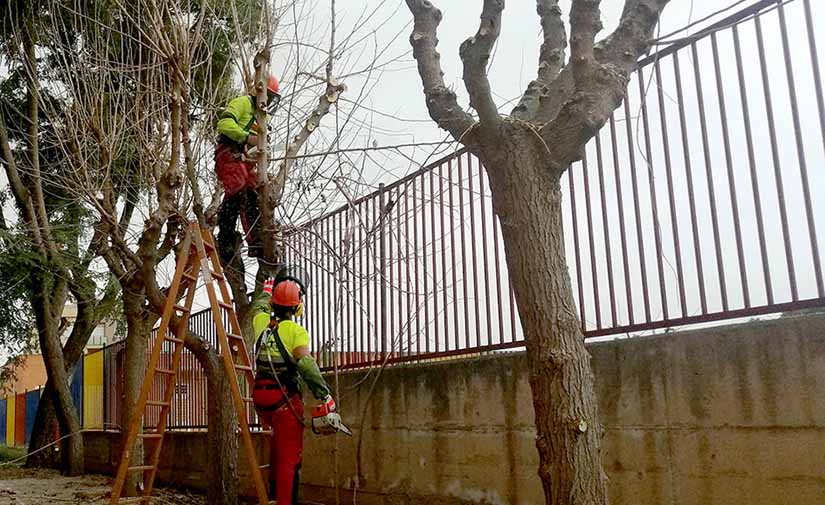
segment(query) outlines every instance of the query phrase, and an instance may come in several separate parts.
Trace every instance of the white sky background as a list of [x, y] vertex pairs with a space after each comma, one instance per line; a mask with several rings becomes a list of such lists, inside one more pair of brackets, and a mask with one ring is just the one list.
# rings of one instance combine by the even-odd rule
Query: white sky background
[[[369, 10], [380, 5], [374, 28], [384, 40], [401, 34], [389, 44], [388, 54], [405, 55], [404, 59], [382, 73], [379, 85], [373, 89], [364, 105], [382, 113], [373, 117], [375, 128], [393, 133], [376, 133], [372, 136], [382, 145], [410, 142], [427, 142], [444, 140], [445, 132], [435, 127], [428, 114], [424, 101], [421, 82], [416, 70], [408, 39], [412, 29], [412, 18], [403, 0], [380, 1], [376, 0], [358, 1], [346, 0], [337, 2], [339, 34], [348, 33], [348, 27], [359, 15], [362, 9]], [[510, 0], [503, 14], [501, 32], [489, 70], [489, 76], [496, 102], [504, 113], [509, 113], [514, 105], [536, 73], [538, 53], [542, 39], [538, 16], [535, 11], [535, 2], [527, 0], [518, 1]], [[446, 84], [456, 91], [463, 106], [468, 107], [467, 94], [461, 79], [462, 67], [458, 52], [461, 42], [477, 31], [482, 2], [478, 0], [435, 0], [434, 4], [442, 10], [443, 18], [438, 32], [439, 48]], [[661, 24], [663, 34], [686, 25], [690, 19], [698, 19], [720, 8], [720, 3], [695, 0], [673, 0], [664, 13]], [[602, 17], [605, 27], [600, 37], [608, 35], [617, 24], [624, 0], [603, 0], [602, 5]], [[318, 24], [322, 26], [328, 19], [327, 2], [314, 2], [317, 6], [313, 12]], [[357, 93], [360, 83], [356, 80], [347, 81], [351, 89], [346, 96], [350, 98]], [[566, 21], [569, 11], [569, 2], [561, 2]], [[389, 182], [396, 177], [384, 176], [384, 182]], [[397, 116], [391, 119], [383, 114]], [[395, 171], [393, 167], [383, 167]]]

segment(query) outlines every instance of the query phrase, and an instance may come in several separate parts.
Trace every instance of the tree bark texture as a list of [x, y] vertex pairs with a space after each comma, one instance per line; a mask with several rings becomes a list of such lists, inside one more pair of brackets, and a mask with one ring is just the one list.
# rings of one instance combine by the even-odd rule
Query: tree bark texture
[[237, 433], [238, 420], [234, 408], [228, 380], [223, 367], [222, 361], [216, 350], [205, 341], [190, 334], [185, 339], [186, 346], [195, 356], [202, 367], [207, 378], [207, 395], [209, 399], [207, 410], [208, 421], [207, 446], [207, 505], [238, 505], [238, 449], [239, 445]]
[[529, 128], [515, 127], [504, 136], [496, 149], [479, 153], [490, 175], [493, 205], [500, 219], [505, 247], [505, 255], [525, 336], [537, 434], [536, 445], [540, 459], [539, 473], [548, 505], [602, 505], [608, 502], [605, 476], [601, 464], [601, 434], [589, 354], [585, 348], [565, 258], [562, 215], [562, 196], [558, 176], [549, 169], [546, 149]]
[[25, 466], [31, 468], [50, 468], [59, 469], [62, 465], [61, 453], [65, 454], [65, 451], [59, 451], [57, 447], [48, 449], [42, 449], [47, 445], [53, 443], [56, 439], [55, 435], [59, 433], [59, 426], [53, 397], [55, 393], [52, 382], [47, 380], [40, 400], [34, 422]]
[[[125, 351], [124, 382], [119, 424], [121, 428], [121, 433], [126, 434], [128, 430], [128, 424], [138, 400], [145, 372], [151, 324], [148, 312], [143, 307], [144, 298], [141, 291], [128, 293], [133, 286], [125, 285], [123, 291], [123, 301], [124, 311], [127, 321], [127, 333]], [[134, 496], [139, 488], [143, 484], [142, 473], [128, 472], [124, 490], [124, 496]], [[130, 466], [136, 466], [143, 465], [144, 457], [143, 444], [141, 440], [137, 439], [132, 449], [132, 456]], [[142, 431], [142, 421], [137, 430]]]
[[[53, 382], [49, 379], [46, 383], [38, 407], [32, 431], [32, 437], [29, 444], [29, 454], [26, 461], [26, 466], [42, 468], [59, 468], [63, 465], [67, 465], [68, 461], [61, 457], [61, 451], [51, 450], [38, 450], [55, 441], [59, 431], [54, 395], [56, 394]], [[78, 316], [73, 327], [71, 334], [63, 348], [64, 365], [67, 376], [71, 377], [76, 365], [83, 355], [83, 351], [95, 327], [99, 321], [92, 313], [96, 310], [97, 304], [87, 299], [78, 302]], [[66, 455], [67, 451], [62, 451], [62, 455]]]
[[[36, 293], [33, 305], [39, 333], [39, 341], [48, 379], [53, 384], [54, 392], [52, 396], [61, 432], [69, 436], [63, 443], [64, 456], [66, 464], [64, 468], [65, 473], [72, 476], [82, 474], [84, 469], [83, 443], [80, 420], [72, 399], [69, 384], [69, 376], [64, 365], [64, 357], [50, 300], [50, 294], [44, 291], [52, 284], [44, 281], [39, 283], [41, 287]], [[64, 304], [59, 303], [61, 310]]]

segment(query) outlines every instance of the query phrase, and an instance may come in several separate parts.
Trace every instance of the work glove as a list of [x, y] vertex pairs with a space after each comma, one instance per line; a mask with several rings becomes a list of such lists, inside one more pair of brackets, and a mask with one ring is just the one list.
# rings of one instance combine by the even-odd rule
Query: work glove
[[263, 284], [263, 292], [266, 293], [271, 297], [273, 293], [275, 283], [275, 279], [271, 277], [268, 277]]
[[325, 407], [327, 412], [334, 412], [338, 409], [335, 402], [331, 395], [327, 395], [323, 400], [322, 403], [323, 403]]

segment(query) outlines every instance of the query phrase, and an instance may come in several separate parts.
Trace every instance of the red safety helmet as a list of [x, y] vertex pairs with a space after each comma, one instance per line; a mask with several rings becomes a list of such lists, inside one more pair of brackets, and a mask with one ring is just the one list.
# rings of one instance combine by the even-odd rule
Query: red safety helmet
[[271, 73], [268, 78], [267, 89], [269, 93], [275, 94], [279, 94], [280, 87], [278, 79]]
[[273, 305], [285, 307], [295, 307], [301, 304], [302, 292], [301, 286], [296, 282], [292, 280], [282, 280], [274, 286], [271, 302]]

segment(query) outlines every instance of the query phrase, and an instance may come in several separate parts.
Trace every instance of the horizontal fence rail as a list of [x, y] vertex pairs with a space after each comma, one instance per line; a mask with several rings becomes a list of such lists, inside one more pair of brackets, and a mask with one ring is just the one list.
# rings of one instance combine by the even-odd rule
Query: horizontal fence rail
[[[629, 84], [625, 100], [564, 177], [564, 227], [570, 277], [585, 337], [592, 338], [825, 306], [825, 278], [822, 271], [825, 200], [811, 196], [825, 189], [825, 113], [820, 68], [822, 25], [813, 20], [825, 17], [825, 6], [807, 0], [761, 1], [691, 36], [674, 41], [643, 60]], [[304, 267], [312, 278], [303, 321], [311, 336], [311, 348], [325, 369], [366, 367], [382, 363], [430, 360], [522, 347], [524, 339], [506, 265], [500, 225], [492, 207], [488, 177], [478, 159], [464, 149], [292, 231], [286, 238], [287, 261]], [[206, 425], [206, 381], [196, 358], [185, 350], [170, 428], [189, 429]], [[122, 343], [104, 349], [104, 426], [117, 428], [122, 387]], [[215, 345], [216, 337], [209, 311], [191, 315], [191, 329]]]

